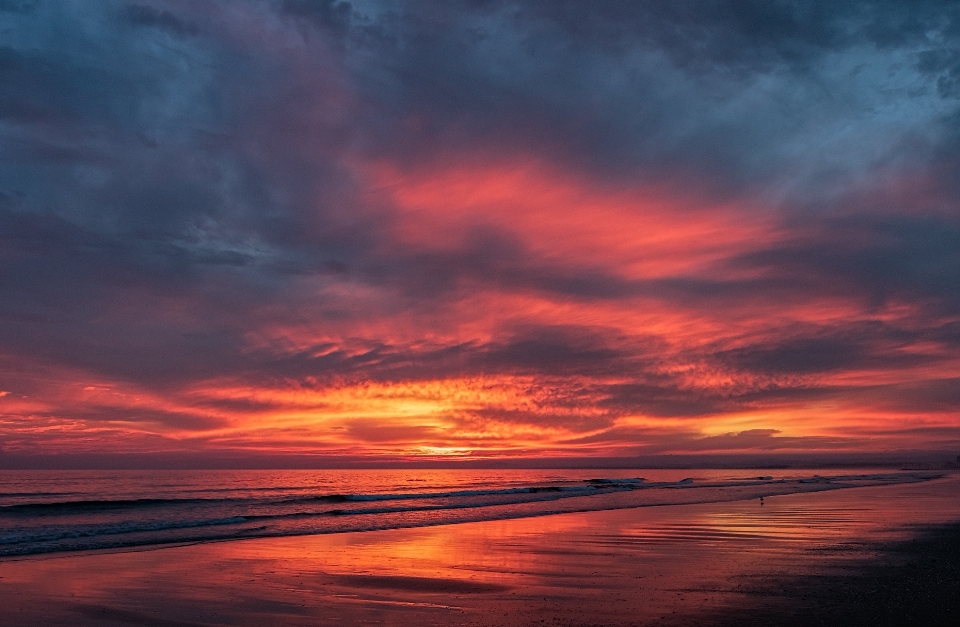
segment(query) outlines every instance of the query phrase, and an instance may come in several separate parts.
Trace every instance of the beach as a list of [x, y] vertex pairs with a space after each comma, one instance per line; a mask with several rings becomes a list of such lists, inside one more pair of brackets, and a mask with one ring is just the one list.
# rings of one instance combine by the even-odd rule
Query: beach
[[855, 627], [861, 626], [954, 625], [960, 610], [960, 523], [925, 528], [914, 539], [877, 546], [875, 556], [846, 562], [828, 572], [816, 572], [800, 576], [782, 575], [759, 579], [744, 593], [754, 597], [754, 604], [741, 608], [732, 608], [708, 622], [717, 625], [763, 625], [796, 626], [816, 624]]
[[376, 531], [222, 541], [135, 550], [82, 552], [3, 559], [0, 563], [0, 601], [3, 625], [503, 625], [580, 625], [809, 624], [815, 614], [818, 624], [874, 624], [878, 610], [885, 620], [912, 613], [922, 599], [927, 625], [956, 611], [958, 545], [956, 521], [960, 520], [960, 474], [923, 482], [833, 490], [737, 501], [632, 508]]

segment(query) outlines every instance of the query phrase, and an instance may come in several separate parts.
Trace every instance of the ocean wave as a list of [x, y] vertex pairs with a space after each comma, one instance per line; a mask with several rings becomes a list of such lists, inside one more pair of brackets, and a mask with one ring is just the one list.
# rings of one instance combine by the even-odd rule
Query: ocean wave
[[144, 498], [142, 499], [96, 499], [54, 502], [45, 502], [23, 503], [4, 506], [0, 506], [0, 515], [25, 513], [41, 515], [110, 510], [152, 507], [168, 505], [180, 505], [213, 501], [222, 502], [226, 499], [212, 499], [178, 498], [169, 499], [159, 498]]
[[[587, 481], [587, 485], [573, 486], [530, 486], [509, 488], [422, 492], [405, 492], [362, 494], [310, 494], [302, 496], [273, 498], [239, 497], [217, 498], [149, 498], [127, 499], [95, 499], [64, 501], [19, 503], [0, 507], [0, 516], [21, 514], [36, 515], [70, 514], [123, 509], [152, 508], [167, 506], [229, 504], [244, 504], [265, 506], [310, 503], [335, 503], [468, 498], [499, 495], [515, 495], [553, 493], [575, 496], [643, 487], [663, 487], [671, 484], [644, 484], [642, 479], [594, 479]], [[681, 486], [687, 480], [676, 483]]]
[[590, 479], [580, 483], [586, 485], [541, 485], [491, 489], [453, 490], [453, 491], [380, 493], [370, 494], [340, 494], [289, 499], [287, 502], [307, 502], [311, 500], [321, 500], [335, 502], [354, 502], [465, 498], [499, 495], [513, 495], [555, 493], [568, 493], [573, 496], [603, 493], [619, 490], [631, 490], [649, 487], [664, 487], [670, 485], [684, 485], [693, 480], [687, 479], [678, 482], [658, 483], [645, 483], [643, 479]]
[[95, 499], [26, 503], [0, 507], [0, 557], [57, 552], [219, 540], [239, 537], [303, 535], [411, 527], [656, 505], [721, 501], [861, 486], [929, 480], [941, 475], [928, 473], [889, 473], [824, 476], [817, 475], [774, 479], [769, 476], [712, 480], [687, 478], [677, 481], [648, 482], [640, 478], [601, 478], [546, 482], [518, 486], [509, 481], [488, 489], [424, 490], [414, 492], [305, 494], [291, 498], [273, 495], [264, 497]]
[[[166, 522], [136, 522], [89, 526], [78, 526], [69, 528], [28, 530], [22, 530], [12, 533], [0, 533], [0, 545], [25, 545], [33, 543], [47, 543], [71, 539], [91, 538], [105, 536], [174, 530], [212, 526], [232, 525], [247, 522], [247, 518], [242, 516], [235, 516], [227, 518], [208, 520], [176, 521]], [[7, 554], [1, 547], [0, 555]]]

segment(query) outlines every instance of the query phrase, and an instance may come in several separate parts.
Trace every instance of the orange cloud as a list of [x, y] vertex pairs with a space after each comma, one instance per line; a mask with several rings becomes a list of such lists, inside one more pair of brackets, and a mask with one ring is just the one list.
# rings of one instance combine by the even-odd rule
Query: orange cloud
[[[122, 450], [215, 449], [437, 458], [557, 455], [612, 455], [743, 450], [825, 450], [932, 446], [955, 426], [956, 414], [942, 406], [924, 408], [923, 385], [952, 389], [960, 378], [960, 359], [939, 337], [922, 338], [930, 323], [919, 305], [893, 299], [880, 306], [866, 306], [858, 295], [835, 290], [813, 293], [794, 275], [783, 288], [773, 266], [743, 263], [744, 258], [798, 238], [773, 211], [760, 211], [760, 199], [712, 201], [692, 190], [638, 188], [596, 182], [534, 159], [491, 161], [456, 159], [406, 169], [383, 161], [352, 165], [364, 185], [363, 210], [383, 217], [383, 258], [430, 259], [452, 284], [422, 300], [408, 298], [401, 283], [306, 277], [294, 285], [304, 295], [293, 313], [261, 306], [244, 333], [237, 371], [163, 387], [95, 377], [80, 369], [22, 375], [21, 388], [42, 391], [37, 395], [7, 391], [0, 395], [0, 415], [6, 450]], [[333, 319], [313, 309], [334, 303], [340, 313]], [[4, 368], [15, 373], [18, 360], [9, 358]]]

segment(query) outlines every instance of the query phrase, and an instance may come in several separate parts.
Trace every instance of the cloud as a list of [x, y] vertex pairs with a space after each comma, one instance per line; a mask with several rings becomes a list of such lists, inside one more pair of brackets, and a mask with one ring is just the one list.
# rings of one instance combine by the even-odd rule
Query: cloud
[[731, 432], [705, 437], [695, 433], [676, 430], [669, 432], [658, 430], [630, 428], [614, 428], [601, 433], [576, 440], [576, 444], [601, 444], [631, 455], [696, 454], [727, 452], [749, 452], [764, 451], [775, 452], [844, 450], [857, 448], [858, 442], [852, 437], [826, 437], [818, 436], [796, 437], [782, 436], [777, 429], [753, 429], [737, 432]]
[[818, 227], [801, 229], [797, 238], [766, 249], [751, 252], [734, 262], [742, 265], [768, 269], [779, 279], [820, 283], [823, 288], [858, 292], [870, 305], [879, 306], [892, 299], [918, 300], [951, 314], [956, 313], [958, 304], [954, 292], [946, 287], [960, 278], [960, 256], [960, 226], [955, 219], [906, 215], [877, 217], [869, 214], [857, 214], [840, 218], [824, 220]]
[[[185, 437], [210, 446], [396, 451], [431, 445], [590, 452], [606, 446], [667, 451], [855, 447], [855, 430], [880, 425], [866, 446], [933, 445], [938, 428], [950, 430], [960, 368], [955, 352], [960, 342], [957, 92], [960, 11], [950, 2], [683, 2], [301, 2], [114, 3], [0, 2], [0, 166], [0, 361], [5, 382], [0, 415], [21, 426], [38, 423], [76, 427], [74, 446], [94, 447], [105, 422], [129, 425], [102, 438], [154, 451]], [[78, 392], [90, 384], [120, 388], [147, 401], [89, 399]], [[42, 428], [17, 442], [44, 443]], [[915, 420], [930, 431], [901, 429]]]
[[386, 425], [379, 423], [362, 421], [350, 423], [347, 429], [347, 433], [361, 442], [372, 443], [390, 443], [407, 445], [411, 442], [429, 442], [435, 440], [439, 432], [435, 427], [423, 426], [402, 426]]
[[133, 24], [150, 27], [155, 27], [169, 32], [177, 36], [187, 36], [196, 34], [196, 28], [178, 18], [175, 14], [167, 10], [159, 10], [149, 5], [131, 4], [126, 6], [126, 17]]

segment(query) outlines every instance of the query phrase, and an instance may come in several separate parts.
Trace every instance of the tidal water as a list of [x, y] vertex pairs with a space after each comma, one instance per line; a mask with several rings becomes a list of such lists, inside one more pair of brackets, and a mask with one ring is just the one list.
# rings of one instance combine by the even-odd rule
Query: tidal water
[[805, 470], [476, 470], [214, 471], [0, 471], [0, 557], [215, 541], [254, 537], [300, 536], [534, 517], [551, 514], [687, 504], [733, 502], [789, 494], [928, 481], [940, 475], [929, 472], [900, 472], [867, 468], [833, 472]]

